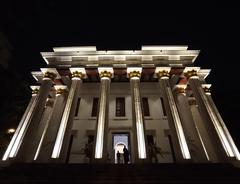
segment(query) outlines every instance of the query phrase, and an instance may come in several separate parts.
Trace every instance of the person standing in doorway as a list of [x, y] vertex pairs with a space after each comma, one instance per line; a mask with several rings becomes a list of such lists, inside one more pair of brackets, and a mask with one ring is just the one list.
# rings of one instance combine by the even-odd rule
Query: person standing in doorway
[[120, 164], [120, 157], [121, 155], [119, 151], [117, 151], [117, 163]]
[[127, 146], [124, 146], [123, 151], [124, 160], [124, 164], [128, 164], [129, 160], [129, 152], [127, 148], [125, 147]]

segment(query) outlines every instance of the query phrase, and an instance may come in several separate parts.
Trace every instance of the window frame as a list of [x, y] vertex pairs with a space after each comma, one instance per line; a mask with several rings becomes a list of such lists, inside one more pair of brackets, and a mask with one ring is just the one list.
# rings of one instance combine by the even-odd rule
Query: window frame
[[142, 109], [144, 117], [150, 117], [150, 110], [148, 97], [142, 97], [141, 101], [142, 99]]
[[98, 97], [94, 97], [92, 101], [92, 106], [91, 117], [97, 117], [98, 109], [99, 98]]
[[[115, 117], [125, 117], [126, 115], [126, 102], [125, 97], [116, 97], [115, 102]], [[119, 108], [120, 106], [119, 110], [119, 114], [118, 111], [118, 101], [120, 105]]]

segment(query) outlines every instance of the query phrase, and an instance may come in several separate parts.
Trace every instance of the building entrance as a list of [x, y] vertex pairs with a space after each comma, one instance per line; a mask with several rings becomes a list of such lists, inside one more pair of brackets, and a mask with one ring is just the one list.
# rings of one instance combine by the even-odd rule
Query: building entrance
[[[113, 142], [113, 148], [114, 152], [113, 150], [114, 156], [114, 162], [116, 165], [119, 161], [119, 163], [124, 163], [123, 156], [123, 150], [124, 146], [130, 151], [129, 137], [129, 133], [125, 133], [127, 132], [123, 133], [114, 133], [112, 134]], [[120, 154], [120, 159], [118, 162], [117, 156], [117, 152], [121, 153]]]

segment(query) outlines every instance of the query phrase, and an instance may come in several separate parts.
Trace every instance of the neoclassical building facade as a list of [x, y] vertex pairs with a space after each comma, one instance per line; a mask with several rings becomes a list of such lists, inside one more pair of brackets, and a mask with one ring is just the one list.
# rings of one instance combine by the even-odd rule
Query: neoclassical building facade
[[6, 150], [2, 160], [11, 162], [62, 163], [117, 163], [116, 155], [117, 151], [122, 152], [124, 145], [129, 151], [130, 163], [147, 163], [151, 162], [164, 163], [207, 163], [238, 162], [240, 158], [239, 152], [211, 97], [210, 86], [205, 79], [211, 71], [192, 65], [199, 54], [199, 50], [188, 50], [188, 46], [142, 46], [142, 50], [100, 51], [90, 45], [86, 47], [61, 47], [53, 48], [53, 52], [42, 52], [41, 54], [48, 66], [38, 71], [33, 71], [32, 75], [36, 80], [36, 85], [32, 86], [32, 97], [22, 118]]

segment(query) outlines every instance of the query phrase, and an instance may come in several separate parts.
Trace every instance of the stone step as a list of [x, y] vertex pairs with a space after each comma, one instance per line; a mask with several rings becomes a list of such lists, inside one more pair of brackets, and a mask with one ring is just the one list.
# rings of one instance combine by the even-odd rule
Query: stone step
[[0, 183], [72, 183], [160, 183], [225, 183], [240, 183], [240, 169], [227, 164], [150, 164], [138, 165], [134, 164], [124, 165], [100, 164], [28, 164], [13, 164], [0, 170]]

